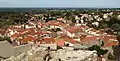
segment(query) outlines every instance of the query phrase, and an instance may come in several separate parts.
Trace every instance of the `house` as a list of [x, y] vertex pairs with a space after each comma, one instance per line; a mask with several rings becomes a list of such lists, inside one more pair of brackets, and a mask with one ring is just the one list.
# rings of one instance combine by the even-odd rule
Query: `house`
[[63, 38], [64, 42], [65, 40], [65, 45], [68, 44], [70, 45], [68, 46], [72, 46], [77, 43], [77, 41], [71, 38]]
[[18, 33], [14, 33], [16, 34], [10, 36], [10, 37], [12, 41], [15, 40], [20, 39], [18, 38], [22, 39], [23, 34]]
[[109, 48], [113, 46], [115, 46], [119, 44], [118, 39], [117, 41], [116, 36], [112, 35], [105, 35], [103, 39], [104, 43], [103, 49], [104, 48]]
[[74, 34], [78, 32], [82, 30], [77, 26], [73, 26], [71, 27], [63, 30], [64, 34], [65, 33], [70, 37], [74, 37], [76, 35]]
[[60, 17], [56, 19], [59, 21], [63, 21], [63, 18]]
[[99, 22], [93, 22], [92, 24], [97, 27], [99, 26]]
[[65, 41], [61, 39], [62, 40], [56, 40], [57, 47], [58, 46], [65, 46], [64, 43], [65, 45]]
[[108, 18], [108, 14], [104, 14], [103, 17], [103, 18], [107, 19], [105, 18]]
[[39, 28], [41, 28], [45, 25], [40, 21], [30, 21], [29, 24], [31, 24]]
[[104, 48], [106, 48], [109, 47], [107, 48], [118, 45], [118, 42], [117, 41], [113, 41], [111, 42], [105, 43], [103, 47]]
[[27, 36], [26, 36], [21, 40], [19, 40], [23, 43], [28, 43], [28, 41], [32, 42], [36, 41], [36, 38], [34, 36], [30, 35]]
[[46, 24], [49, 26], [51, 27], [49, 28], [58, 28], [63, 29], [62, 25], [63, 27], [65, 24], [64, 23], [53, 20], [52, 21], [48, 21]]
[[81, 43], [83, 43], [83, 45], [90, 46], [94, 45], [98, 45], [99, 46], [101, 44], [99, 40], [98, 42], [99, 38], [98, 37], [90, 35], [85, 36], [87, 37], [84, 36], [84, 39], [81, 39]]
[[34, 28], [36, 28], [36, 26], [32, 24], [28, 24], [24, 25], [25, 27], [25, 29]]
[[55, 43], [55, 39], [54, 38], [50, 38], [46, 37], [48, 38], [42, 38], [44, 39], [40, 40], [40, 44], [50, 44]]

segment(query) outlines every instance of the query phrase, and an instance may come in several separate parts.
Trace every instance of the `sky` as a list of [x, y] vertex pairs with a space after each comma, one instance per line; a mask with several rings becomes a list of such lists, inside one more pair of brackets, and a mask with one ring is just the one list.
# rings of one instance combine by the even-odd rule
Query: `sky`
[[70, 7], [85, 8], [120, 8], [120, 0], [0, 0], [0, 7]]

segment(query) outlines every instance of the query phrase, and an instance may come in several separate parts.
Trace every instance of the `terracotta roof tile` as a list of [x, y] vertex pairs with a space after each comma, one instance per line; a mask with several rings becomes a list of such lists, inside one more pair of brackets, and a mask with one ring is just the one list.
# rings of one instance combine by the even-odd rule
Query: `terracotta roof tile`
[[33, 41], [34, 41], [37, 39], [32, 36], [28, 36], [20, 41], [24, 42]]
[[56, 40], [57, 45], [60, 46], [64, 46], [64, 42], [66, 41], [63, 40]]
[[39, 36], [43, 34], [43, 32], [42, 31], [38, 31], [34, 33]]
[[75, 33], [79, 31], [80, 30], [82, 30], [80, 28], [76, 26], [73, 26], [67, 29], [67, 31], [69, 31], [71, 33]]
[[81, 35], [80, 38], [81, 42], [82, 41], [85, 39], [87, 35]]
[[26, 29], [18, 29], [15, 31], [22, 33], [28, 30]]
[[105, 35], [103, 39], [104, 42], [107, 42], [111, 39], [117, 40], [116, 37], [117, 36], [109, 35]]
[[55, 39], [53, 38], [43, 38], [41, 41], [44, 43], [55, 43]]
[[65, 24], [64, 23], [53, 20], [54, 21], [50, 21], [45, 24], [56, 26], [60, 26], [58, 25], [64, 26]]
[[93, 41], [97, 41], [98, 38], [94, 36], [86, 36], [85, 39], [81, 40], [83, 42]]
[[109, 42], [104, 44], [103, 48], [107, 47], [111, 47], [119, 44], [117, 43], [119, 42], [116, 42], [112, 41], [114, 42]]
[[63, 38], [63, 40], [70, 43], [75, 44], [78, 42], [71, 38]]
[[16, 33], [12, 35], [11, 34], [11, 38], [17, 38], [22, 36], [22, 34]]

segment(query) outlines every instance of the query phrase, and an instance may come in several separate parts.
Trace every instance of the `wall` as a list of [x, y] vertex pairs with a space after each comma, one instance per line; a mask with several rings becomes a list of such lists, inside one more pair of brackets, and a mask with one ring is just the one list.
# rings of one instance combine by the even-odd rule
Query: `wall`
[[30, 50], [31, 50], [31, 44], [25, 44], [27, 45], [23, 45], [15, 47], [14, 48], [14, 52], [15, 56], [17, 56], [24, 52], [26, 52]]
[[40, 44], [40, 47], [47, 49], [49, 46], [50, 48], [51, 49], [55, 49], [56, 50], [57, 48], [57, 44]]
[[15, 56], [14, 55], [14, 49], [10, 43], [6, 41], [2, 41], [1, 43], [0, 41], [0, 56], [5, 57]]

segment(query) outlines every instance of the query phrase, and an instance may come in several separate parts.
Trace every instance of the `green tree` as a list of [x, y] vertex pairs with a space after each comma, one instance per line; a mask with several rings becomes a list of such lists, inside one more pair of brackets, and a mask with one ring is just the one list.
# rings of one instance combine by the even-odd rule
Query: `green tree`
[[12, 43], [11, 39], [9, 38], [11, 37], [0, 37], [0, 41], [5, 41], [6, 40], [10, 43]]
[[104, 42], [102, 40], [101, 46], [104, 46]]
[[115, 60], [115, 56], [110, 53], [108, 55], [108, 59], [113, 60]]
[[111, 28], [112, 29], [115, 31], [119, 32], [120, 30], [120, 24], [116, 23], [112, 25]]
[[87, 49], [91, 51], [96, 50], [97, 51], [97, 55], [100, 56], [105, 54], [109, 51], [108, 50], [104, 50], [99, 47], [101, 46], [94, 45], [90, 47]]

